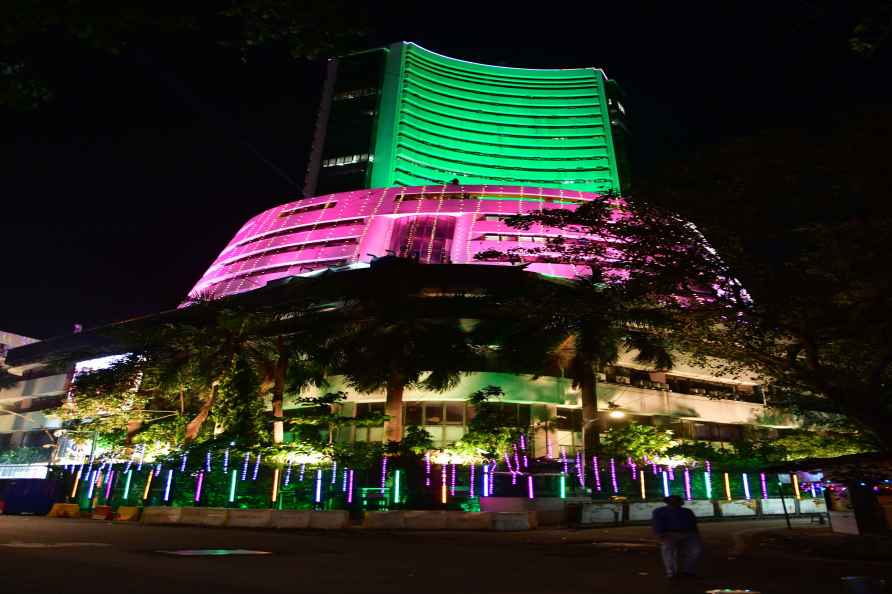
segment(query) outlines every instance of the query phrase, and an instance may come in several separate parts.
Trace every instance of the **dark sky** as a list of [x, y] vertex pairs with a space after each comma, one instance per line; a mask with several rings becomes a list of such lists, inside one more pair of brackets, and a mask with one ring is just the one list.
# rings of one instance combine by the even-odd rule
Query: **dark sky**
[[[5, 114], [0, 122], [0, 239], [4, 248], [0, 285], [0, 329], [42, 338], [68, 332], [75, 322], [90, 326], [175, 307], [247, 217], [299, 196], [321, 81], [320, 64], [292, 61], [283, 54], [268, 51], [246, 64], [198, 35], [190, 43], [147, 48], [151, 60], [106, 56], [65, 44], [47, 46], [35, 59], [50, 74], [57, 91], [55, 102], [31, 114]], [[437, 14], [401, 7], [375, 13], [365, 45], [374, 46], [406, 39], [447, 55], [496, 64], [537, 67], [600, 66], [626, 89], [633, 130], [635, 173], [640, 176], [670, 165], [672, 160], [735, 137], [778, 126], [815, 126], [831, 111], [845, 110], [858, 100], [884, 97], [886, 92], [846, 49], [853, 16], [844, 9], [819, 13], [810, 4], [790, 1], [769, 3], [668, 3], [659, 9], [631, 1], [618, 8], [589, 2], [587, 14], [576, 9], [548, 15], [546, 2], [530, 12], [517, 3], [480, 11], [482, 4], [443, 4]]]

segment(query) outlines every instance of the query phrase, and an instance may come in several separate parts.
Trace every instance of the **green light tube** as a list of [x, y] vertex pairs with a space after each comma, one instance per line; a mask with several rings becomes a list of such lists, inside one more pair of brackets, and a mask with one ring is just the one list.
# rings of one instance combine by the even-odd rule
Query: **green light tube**
[[401, 471], [397, 469], [394, 474], [394, 488], [393, 503], [398, 503], [400, 499], [400, 479]]
[[232, 470], [231, 475], [230, 487], [229, 492], [229, 502], [231, 503], [235, 502], [236, 492], [237, 474], [237, 470]]
[[132, 473], [132, 469], [128, 471], [126, 477], [125, 486], [123, 494], [123, 499], [125, 500], [128, 498], [131, 484]]
[[566, 475], [562, 474], [561, 473], [560, 482], [560, 498], [566, 498]]

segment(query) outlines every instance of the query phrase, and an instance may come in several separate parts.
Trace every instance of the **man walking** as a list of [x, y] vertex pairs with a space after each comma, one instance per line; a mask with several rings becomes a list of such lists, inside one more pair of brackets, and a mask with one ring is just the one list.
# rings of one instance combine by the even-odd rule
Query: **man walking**
[[670, 495], [664, 499], [666, 506], [655, 509], [652, 516], [653, 531], [661, 543], [661, 553], [667, 576], [671, 579], [681, 576], [692, 576], [702, 550], [702, 545], [698, 531], [696, 517], [692, 511], [683, 507], [684, 502], [682, 498], [676, 495]]

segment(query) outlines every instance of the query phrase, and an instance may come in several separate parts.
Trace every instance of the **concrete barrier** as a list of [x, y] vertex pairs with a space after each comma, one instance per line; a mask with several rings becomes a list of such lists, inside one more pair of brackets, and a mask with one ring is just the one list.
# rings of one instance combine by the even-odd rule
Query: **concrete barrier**
[[[404, 514], [405, 529], [416, 530], [443, 530], [447, 528], [448, 521], [446, 511], [440, 511], [435, 510], [431, 511], [405, 511]], [[459, 514], [466, 512], [452, 512]]]
[[273, 512], [272, 517], [272, 527], [279, 529], [305, 529], [309, 528], [311, 511], [307, 510], [278, 510]]
[[530, 506], [526, 509], [535, 511], [538, 525], [548, 526], [561, 525], [566, 523], [567, 519], [567, 505], [569, 501], [558, 497], [542, 497], [530, 501]]
[[662, 502], [632, 502], [628, 504], [629, 518], [628, 516], [629, 521], [650, 521], [652, 518], [653, 510], [664, 505]]
[[271, 526], [272, 520], [272, 510], [268, 509], [230, 509], [228, 512], [225, 525], [228, 527], [249, 528], [263, 528]]
[[117, 509], [114, 518], [117, 521], [139, 521], [141, 512], [141, 508], [134, 506], [122, 506]]
[[111, 506], [105, 505], [100, 506], [95, 506], [91, 513], [91, 519], [98, 520], [111, 520], [114, 514]]
[[80, 509], [78, 504], [58, 503], [54, 503], [47, 515], [48, 517], [80, 518]]
[[692, 500], [685, 502], [684, 507], [691, 509], [697, 518], [706, 517], [713, 517], [716, 513], [714, 502], [710, 500]]
[[366, 512], [362, 526], [363, 528], [372, 529], [397, 530], [406, 528], [405, 523], [404, 512], [400, 511], [383, 511], [377, 512], [374, 511], [370, 512]]
[[721, 517], [755, 516], [757, 513], [757, 504], [756, 500], [736, 500], [734, 501], [720, 501], [719, 506]]
[[214, 527], [218, 527], [226, 525], [229, 510], [225, 508], [207, 507], [183, 507], [181, 513], [180, 524]]
[[492, 513], [488, 512], [473, 512], [445, 511], [446, 525], [446, 529], [451, 530], [491, 530], [493, 526], [493, 520]]
[[349, 513], [345, 510], [334, 510], [332, 511], [315, 511], [310, 514], [309, 528], [313, 529], [330, 530], [337, 530], [349, 527]]
[[141, 517], [141, 522], [148, 524], [178, 524], [180, 521], [182, 508], [159, 506], [144, 507]]
[[799, 500], [799, 513], [804, 514], [817, 514], [826, 512], [826, 504], [824, 500], [819, 498], [808, 498]]
[[532, 529], [536, 527], [535, 512], [496, 512], [492, 514], [493, 521], [492, 529], [498, 531], [524, 531]]
[[787, 514], [793, 515], [797, 513], [796, 500], [793, 498], [784, 498], [783, 504], [780, 498], [775, 499], [762, 499], [759, 501], [760, 513], [762, 515], [782, 515], [784, 512], [784, 503], [786, 506]]
[[614, 524], [622, 521], [622, 505], [615, 503], [586, 503], [581, 506], [580, 515], [580, 523], [584, 525], [607, 524]]

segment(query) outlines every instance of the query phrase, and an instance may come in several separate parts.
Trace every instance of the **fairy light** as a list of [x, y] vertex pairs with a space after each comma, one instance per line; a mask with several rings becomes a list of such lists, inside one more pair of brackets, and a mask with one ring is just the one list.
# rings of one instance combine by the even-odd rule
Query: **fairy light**
[[293, 455], [289, 454], [287, 462], [287, 467], [284, 479], [284, 486], [288, 486], [290, 483], [292, 471], [293, 461]]
[[342, 489], [342, 493], [347, 491], [348, 477], [348, 471], [350, 470], [345, 468], [343, 471]]
[[386, 489], [387, 471], [387, 457], [383, 455], [382, 459], [381, 470], [380, 485], [382, 489]]
[[488, 495], [492, 496], [494, 492], [495, 482], [495, 472], [497, 468], [497, 464], [494, 460], [490, 468], [490, 481]]
[[431, 486], [431, 459], [430, 454], [428, 451], [425, 455], [425, 486]]
[[247, 477], [248, 468], [250, 456], [250, 453], [246, 452], [244, 456], [240, 478], [244, 481]]
[[354, 471], [349, 469], [349, 475], [347, 495], [347, 504], [352, 503], [353, 499], [353, 475]]
[[231, 476], [229, 490], [229, 502], [231, 503], [235, 502], [236, 496], [236, 489], [238, 474], [237, 470], [233, 469], [231, 473]]
[[724, 486], [725, 496], [728, 501], [732, 500], [729, 475], [727, 472], [723, 472], [723, 482]]
[[205, 471], [209, 473], [212, 472], [212, 468], [211, 464], [212, 458], [211, 452], [209, 449], [206, 453], [205, 458]]
[[276, 467], [273, 472], [272, 495], [271, 499], [274, 504], [278, 498], [279, 480], [280, 471], [278, 467]]
[[451, 466], [450, 489], [450, 495], [453, 496], [455, 495], [456, 483], [456, 464], [452, 462]]
[[304, 482], [306, 464], [301, 464], [301, 465], [299, 473], [299, 482]]
[[766, 474], [763, 472], [759, 474], [760, 480], [762, 499], [768, 499], [768, 494], [767, 481]]
[[252, 481], [256, 481], [258, 477], [261, 461], [261, 454], [257, 453], [256, 459], [252, 475]]
[[[712, 499], [712, 492], [711, 471], [708, 470], [703, 473], [704, 479], [704, 484], [706, 496], [707, 499]], [[707, 461], [707, 469], [709, 467]]]
[[609, 458], [609, 466], [611, 478], [611, 482], [614, 494], [618, 494], [619, 490], [616, 473], [616, 466], [614, 458]]
[[566, 476], [565, 474], [561, 474], [560, 479], [560, 498], [562, 499], [566, 498]]
[[646, 500], [646, 491], [645, 478], [645, 474], [646, 473], [642, 472], [638, 474], [640, 486], [640, 493], [642, 500]]
[[75, 474], [75, 478], [72, 489], [70, 497], [73, 498], [76, 496], [77, 489], [79, 485], [80, 480], [82, 471], [82, 469], [78, 469], [77, 473]]
[[112, 485], [115, 473], [113, 469], [109, 469], [106, 479], [106, 483], [105, 498], [107, 504], [110, 497]]
[[187, 464], [188, 455], [185, 453], [181, 455], [180, 472], [184, 472]]
[[792, 482], [794, 493], [796, 500], [801, 499], [801, 494], [799, 484], [798, 475], [792, 473]]
[[519, 437], [520, 445], [521, 449], [525, 451], [527, 450], [525, 436], [522, 432]]
[[744, 491], [745, 499], [750, 501], [751, 497], [750, 490], [747, 473], [742, 473], [742, 480]]
[[170, 497], [170, 492], [172, 483], [173, 475], [173, 469], [169, 469], [167, 473], [167, 477], [165, 486], [164, 497], [164, 501], [169, 501]]
[[145, 452], [146, 448], [145, 444], [140, 444], [139, 449], [139, 460], [137, 468], [137, 471], [141, 471], [142, 469], [145, 456]]
[[337, 479], [337, 472], [338, 466], [336, 461], [332, 461], [332, 472], [331, 483], [329, 484], [335, 484]]
[[315, 488], [315, 492], [314, 503], [321, 503], [322, 483], [322, 470], [318, 468], [316, 472]]
[[667, 466], [668, 470], [668, 477], [670, 481], [674, 481], [675, 479], [674, 467], [670, 465]]
[[685, 497], [688, 501], [692, 500], [692, 489], [690, 471], [686, 465], [683, 470]]
[[147, 500], [149, 497], [150, 490], [154, 475], [154, 472], [149, 472], [144, 490], [143, 496], [143, 500]]
[[228, 474], [229, 465], [230, 461], [230, 452], [229, 448], [226, 448], [224, 452], [223, 468], [223, 472], [224, 474]]
[[469, 495], [472, 499], [475, 495], [475, 464], [471, 463], [469, 470]]
[[89, 484], [87, 494], [87, 500], [92, 499], [93, 493], [98, 472], [98, 470], [94, 471], [91, 471], [89, 475]]
[[637, 464], [633, 461], [630, 461], [630, 466], [632, 478], [632, 480], [636, 480], [638, 477], [638, 468]]
[[599, 461], [597, 456], [593, 456], [592, 461], [593, 467], [593, 471], [595, 482], [596, 489], [599, 493], [602, 489], [601, 480], [600, 474]]
[[195, 503], [200, 503], [204, 476], [204, 471], [199, 471], [197, 475], [196, 484], [196, 489], [194, 499]]
[[441, 503], [445, 504], [447, 501], [447, 469], [445, 464], [441, 464]]
[[662, 473], [662, 477], [663, 489], [664, 497], [669, 497], [670, 493], [669, 481], [668, 472], [664, 470]]
[[577, 451], [576, 456], [576, 466], [577, 474], [581, 488], [585, 486], [585, 466], [582, 460], [582, 453]]
[[567, 474], [568, 472], [568, 461], [565, 447], [561, 447], [561, 458], [563, 470], [563, 474]]
[[483, 478], [482, 476], [483, 484], [483, 489], [482, 496], [484, 497], [488, 496], [490, 479], [489, 474], [489, 468], [487, 464], [483, 464], [482, 467]]
[[527, 477], [527, 482], [528, 497], [531, 501], [535, 498], [534, 489], [533, 475], [529, 474]]
[[133, 477], [133, 468], [127, 471], [127, 477], [124, 481], [124, 500], [126, 501], [129, 496], [130, 498], [130, 481]]

